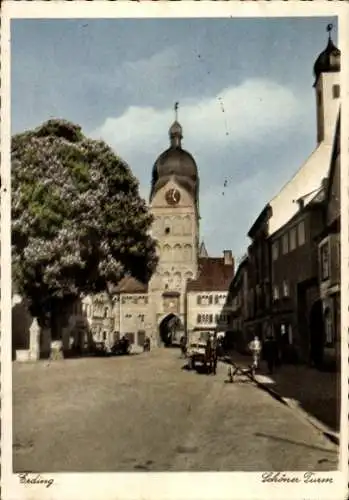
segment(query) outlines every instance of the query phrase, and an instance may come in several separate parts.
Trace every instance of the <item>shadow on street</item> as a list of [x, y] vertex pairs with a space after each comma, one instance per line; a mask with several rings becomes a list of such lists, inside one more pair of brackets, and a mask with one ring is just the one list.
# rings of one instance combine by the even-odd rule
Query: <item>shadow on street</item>
[[257, 432], [253, 434], [257, 437], [261, 437], [276, 441], [298, 446], [304, 447], [308, 449], [317, 450], [319, 451], [333, 453], [331, 454], [337, 455], [338, 452], [335, 450], [331, 450], [317, 446], [311, 445], [286, 438], [273, 435], [269, 435], [264, 433]]

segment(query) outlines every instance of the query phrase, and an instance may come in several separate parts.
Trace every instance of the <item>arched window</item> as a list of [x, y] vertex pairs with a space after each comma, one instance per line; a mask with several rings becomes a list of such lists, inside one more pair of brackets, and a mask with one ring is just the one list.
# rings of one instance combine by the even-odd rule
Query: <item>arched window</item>
[[172, 231], [172, 222], [170, 218], [168, 217], [167, 216], [164, 220], [164, 227], [163, 225], [164, 233], [166, 234], [170, 234]]
[[169, 272], [165, 272], [163, 275], [163, 280], [164, 288], [167, 289], [168, 289], [170, 282], [170, 274]]
[[181, 260], [182, 256], [182, 251], [181, 246], [180, 244], [176, 244], [174, 247], [173, 259], [177, 262]]
[[178, 272], [177, 271], [174, 275], [174, 286], [177, 288], [181, 286], [181, 274]]
[[104, 318], [107, 318], [108, 316], [108, 311], [109, 313], [108, 308], [109, 307], [105, 307], [104, 310]]
[[191, 220], [189, 215], [188, 215], [183, 218], [183, 230], [184, 234], [190, 234], [191, 232]]
[[179, 217], [174, 217], [173, 220], [173, 234], [176, 235], [181, 235], [182, 231], [182, 219]]
[[165, 261], [171, 260], [171, 249], [170, 245], [165, 244], [163, 247], [163, 260], [167, 260]]
[[185, 261], [190, 261], [192, 258], [192, 249], [191, 245], [187, 244], [184, 247], [183, 257]]

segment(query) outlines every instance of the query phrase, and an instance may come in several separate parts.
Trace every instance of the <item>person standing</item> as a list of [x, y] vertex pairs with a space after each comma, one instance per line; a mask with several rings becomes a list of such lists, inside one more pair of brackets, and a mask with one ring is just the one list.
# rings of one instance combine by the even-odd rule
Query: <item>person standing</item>
[[217, 332], [214, 332], [212, 340], [212, 370], [214, 375], [216, 375], [218, 358], [218, 345]]
[[181, 356], [185, 358], [186, 354], [186, 339], [184, 335], [182, 335], [180, 339], [180, 346], [181, 352]]
[[278, 356], [278, 348], [276, 340], [270, 333], [266, 339], [264, 347], [265, 359], [267, 363], [268, 369], [269, 374], [273, 374], [274, 370], [275, 370]]

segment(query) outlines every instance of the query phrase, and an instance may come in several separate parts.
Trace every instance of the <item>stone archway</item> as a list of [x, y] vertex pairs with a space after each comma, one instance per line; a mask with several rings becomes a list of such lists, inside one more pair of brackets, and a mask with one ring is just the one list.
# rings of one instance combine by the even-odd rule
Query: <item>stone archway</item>
[[179, 343], [179, 336], [181, 336], [181, 332], [184, 331], [182, 322], [178, 316], [172, 313], [170, 313], [162, 319], [159, 326], [159, 330], [160, 338], [163, 343], [166, 347]]

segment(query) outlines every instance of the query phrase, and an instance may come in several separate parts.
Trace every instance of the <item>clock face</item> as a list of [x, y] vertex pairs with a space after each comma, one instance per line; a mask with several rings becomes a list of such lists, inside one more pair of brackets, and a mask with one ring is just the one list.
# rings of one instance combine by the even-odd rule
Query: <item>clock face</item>
[[175, 205], [179, 203], [180, 199], [180, 192], [176, 189], [171, 189], [167, 191], [165, 196], [166, 200], [169, 205]]

